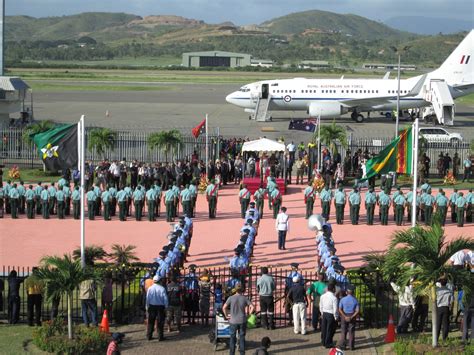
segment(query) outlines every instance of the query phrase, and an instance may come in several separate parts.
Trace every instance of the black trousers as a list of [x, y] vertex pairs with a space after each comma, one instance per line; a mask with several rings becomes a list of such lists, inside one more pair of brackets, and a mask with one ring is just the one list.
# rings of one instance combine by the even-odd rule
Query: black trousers
[[278, 248], [280, 249], [284, 249], [285, 247], [287, 231], [280, 231], [279, 229], [278, 234]]
[[333, 344], [333, 338], [336, 328], [336, 322], [333, 314], [324, 312], [322, 316], [321, 331], [321, 339], [322, 345], [326, 347], [327, 348], [331, 347]]
[[8, 318], [9, 324], [14, 324], [18, 323], [19, 319], [20, 311], [20, 305], [21, 301], [19, 296], [11, 296], [9, 297], [8, 298]]
[[34, 325], [34, 320], [36, 325], [40, 326], [41, 324], [41, 315], [42, 295], [40, 294], [35, 294], [31, 295], [27, 295], [27, 313], [28, 323], [30, 326]]
[[150, 305], [148, 309], [148, 316], [147, 339], [151, 339], [153, 334], [155, 325], [156, 319], [158, 323], [158, 339], [162, 340], [164, 338], [163, 333], [164, 326], [165, 320], [165, 306], [160, 306]]
[[445, 306], [441, 307], [437, 307], [437, 314], [438, 318], [437, 325], [437, 337], [438, 339], [442, 328], [442, 339], [445, 340], [447, 339], [449, 331], [449, 316], [450, 312], [448, 306]]
[[261, 323], [264, 328], [272, 327], [274, 326], [273, 322], [274, 318], [274, 300], [273, 296], [260, 296]]

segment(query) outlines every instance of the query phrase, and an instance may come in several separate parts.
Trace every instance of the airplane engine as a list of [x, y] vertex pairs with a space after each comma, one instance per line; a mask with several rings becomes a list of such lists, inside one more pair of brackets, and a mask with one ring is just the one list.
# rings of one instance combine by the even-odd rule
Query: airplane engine
[[311, 118], [316, 118], [320, 116], [322, 118], [331, 118], [338, 117], [348, 112], [347, 108], [343, 107], [339, 102], [329, 101], [317, 101], [319, 102], [314, 102], [309, 105], [308, 113]]

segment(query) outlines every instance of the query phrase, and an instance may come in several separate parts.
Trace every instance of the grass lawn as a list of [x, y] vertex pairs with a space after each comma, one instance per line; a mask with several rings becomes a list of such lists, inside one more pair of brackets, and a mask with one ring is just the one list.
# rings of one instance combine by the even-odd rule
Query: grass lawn
[[460, 98], [458, 99], [456, 99], [456, 103], [460, 103], [466, 105], [474, 106], [474, 93]]
[[0, 354], [10, 355], [8, 354], [14, 355], [22, 353], [39, 354], [48, 354], [40, 350], [33, 344], [33, 338], [32, 333], [35, 328], [24, 325], [10, 325], [2, 324], [0, 327]]
[[152, 85], [146, 86], [125, 85], [103, 84], [96, 84], [85, 82], [78, 85], [73, 85], [57, 83], [30, 81], [31, 88], [37, 91], [45, 90], [50, 91], [154, 91], [173, 90], [173, 87], [157, 86]]
[[[113, 70], [92, 68], [88, 69], [41, 69], [19, 68], [11, 68], [7, 75], [20, 76], [26, 80], [45, 80], [83, 81], [91, 81], [95, 80], [106, 81], [144, 82], [197, 83], [244, 83], [281, 78], [281, 79], [298, 77], [315, 78], [340, 78], [342, 74], [312, 72], [314, 73], [296, 73], [262, 72], [224, 71], [209, 71], [161, 70], [143, 69], [133, 70], [119, 69]], [[348, 78], [377, 77], [381, 75], [377, 73], [345, 73], [343, 77]]]
[[[41, 169], [20, 169], [21, 180], [25, 182], [25, 184], [32, 183], [43, 182], [48, 183], [53, 182], [57, 182], [62, 175], [54, 173], [49, 172], [45, 172]], [[5, 174], [4, 177], [5, 181], [7, 178], [7, 169], [4, 169]]]

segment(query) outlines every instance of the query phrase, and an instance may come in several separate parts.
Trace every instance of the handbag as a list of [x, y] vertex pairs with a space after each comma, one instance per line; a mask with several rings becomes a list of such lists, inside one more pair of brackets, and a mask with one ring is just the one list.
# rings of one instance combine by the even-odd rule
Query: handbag
[[247, 320], [247, 328], [250, 329], [256, 328], [256, 326], [257, 318], [255, 314], [250, 314]]

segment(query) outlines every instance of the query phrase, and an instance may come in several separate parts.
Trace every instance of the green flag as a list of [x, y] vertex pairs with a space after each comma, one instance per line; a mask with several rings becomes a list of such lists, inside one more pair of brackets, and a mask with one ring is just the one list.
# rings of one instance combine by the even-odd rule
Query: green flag
[[41, 133], [35, 134], [32, 138], [48, 171], [54, 171], [63, 170], [77, 166], [78, 162], [78, 141], [77, 124], [65, 124]]
[[400, 135], [381, 151], [378, 155], [367, 161], [366, 166], [366, 173], [364, 180], [380, 174], [385, 174], [389, 172], [396, 172], [400, 174], [406, 174], [410, 175], [412, 171], [413, 135], [412, 127], [411, 127], [401, 132]]

